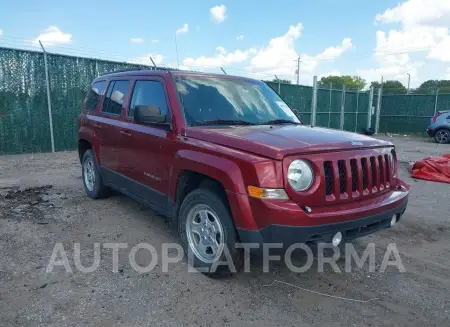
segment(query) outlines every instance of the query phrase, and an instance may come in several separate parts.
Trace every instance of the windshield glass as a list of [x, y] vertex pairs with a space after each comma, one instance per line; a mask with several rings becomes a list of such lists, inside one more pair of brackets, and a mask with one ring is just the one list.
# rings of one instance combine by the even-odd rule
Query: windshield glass
[[241, 79], [235, 79], [215, 77], [197, 76], [183, 76], [176, 79], [176, 85], [184, 110], [186, 120], [189, 125], [194, 125], [200, 122], [209, 122], [213, 124], [218, 121], [222, 123], [230, 122], [238, 125], [240, 121], [246, 124], [261, 124], [277, 120], [281, 123], [300, 123], [300, 121], [292, 111], [278, 95], [264, 82]]

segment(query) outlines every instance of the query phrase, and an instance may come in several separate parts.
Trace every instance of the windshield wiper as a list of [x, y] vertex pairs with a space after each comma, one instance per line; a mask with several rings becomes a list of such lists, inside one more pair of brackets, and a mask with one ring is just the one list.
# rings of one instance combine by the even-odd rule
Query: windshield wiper
[[190, 124], [191, 126], [210, 125], [256, 125], [253, 123], [248, 121], [240, 120], [231, 120], [217, 119], [215, 120], [206, 120], [193, 122]]
[[260, 125], [266, 125], [283, 124], [289, 124], [300, 125], [301, 123], [289, 120], [283, 119], [274, 119], [276, 120], [272, 120], [265, 122], [260, 123]]

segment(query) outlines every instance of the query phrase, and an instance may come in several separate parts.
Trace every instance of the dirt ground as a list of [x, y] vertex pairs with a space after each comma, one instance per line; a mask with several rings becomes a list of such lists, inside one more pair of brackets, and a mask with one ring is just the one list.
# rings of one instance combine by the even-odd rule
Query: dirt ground
[[[75, 269], [73, 257], [73, 243], [81, 243], [81, 260], [86, 267], [93, 263], [93, 243], [121, 242], [133, 245], [146, 241], [159, 250], [163, 242], [177, 242], [176, 234], [162, 217], [125, 196], [116, 195], [107, 199], [94, 201], [87, 198], [82, 187], [81, 172], [76, 152], [67, 152], [0, 157], [0, 326], [283, 326], [450, 326], [450, 185], [410, 179], [407, 169], [409, 163], [427, 156], [450, 153], [450, 147], [432, 143], [431, 139], [381, 136], [396, 144], [400, 163], [400, 174], [411, 187], [409, 206], [402, 221], [394, 227], [355, 241], [355, 248], [362, 249], [370, 242], [376, 243], [376, 266], [380, 266], [385, 249], [389, 243], [395, 242], [406, 270], [403, 274], [394, 267], [388, 267], [385, 273], [368, 271], [368, 267], [356, 268], [350, 273], [344, 272], [344, 260], [337, 261], [342, 273], [332, 272], [330, 268], [321, 274], [314, 268], [304, 273], [293, 273], [282, 264], [273, 264], [269, 273], [263, 273], [260, 258], [252, 258], [252, 272], [214, 280], [199, 274], [187, 272], [187, 259], [172, 265], [166, 274], [159, 264], [151, 273], [139, 274], [131, 268], [128, 258], [129, 249], [119, 251], [119, 271], [113, 273], [111, 249], [102, 249], [100, 267], [92, 273], [82, 273]], [[63, 244], [73, 271], [69, 274], [60, 266], [50, 273], [45, 273], [54, 247], [59, 241]], [[371, 302], [356, 302], [313, 293], [282, 283], [271, 284], [277, 280], [316, 292]], [[137, 256], [138, 263], [145, 265], [149, 258], [144, 255]]]

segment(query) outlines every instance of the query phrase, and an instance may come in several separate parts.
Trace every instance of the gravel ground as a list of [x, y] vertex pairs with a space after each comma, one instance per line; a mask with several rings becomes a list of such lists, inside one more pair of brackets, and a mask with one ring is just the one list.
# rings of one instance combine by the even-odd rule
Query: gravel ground
[[[162, 242], [177, 242], [177, 236], [163, 218], [125, 196], [116, 195], [104, 200], [90, 200], [84, 195], [77, 152], [67, 152], [0, 157], [0, 326], [11, 326], [246, 326], [450, 326], [450, 268], [449, 185], [410, 179], [407, 169], [409, 162], [450, 151], [450, 146], [439, 146], [424, 138], [392, 137], [382, 136], [396, 144], [400, 163], [400, 174], [411, 187], [410, 203], [402, 221], [393, 228], [355, 241], [355, 249], [363, 250], [369, 241], [376, 243], [376, 264], [379, 268], [388, 243], [395, 242], [406, 270], [403, 274], [394, 267], [388, 267], [385, 273], [369, 271], [367, 266], [353, 269], [351, 273], [344, 272], [345, 262], [339, 259], [340, 274], [327, 269], [321, 274], [314, 268], [304, 273], [293, 273], [282, 264], [274, 263], [268, 273], [262, 272], [261, 258], [252, 258], [252, 272], [214, 280], [197, 273], [187, 273], [187, 260], [170, 265], [167, 273], [159, 265], [149, 273], [139, 274], [131, 268], [128, 258], [129, 249], [119, 251], [119, 271], [113, 273], [111, 249], [102, 249], [100, 267], [92, 273], [82, 273], [74, 267], [73, 253], [74, 243], [81, 242], [81, 260], [86, 267], [92, 263], [94, 243], [119, 242], [128, 243], [131, 247], [141, 242], [151, 243], [159, 252]], [[63, 245], [73, 272], [68, 274], [61, 266], [49, 273], [45, 273], [54, 247], [60, 241]], [[137, 254], [137, 262], [143, 266], [150, 261], [143, 250]], [[304, 289], [340, 297], [373, 301], [356, 302], [309, 292]], [[289, 284], [273, 283], [276, 279]]]

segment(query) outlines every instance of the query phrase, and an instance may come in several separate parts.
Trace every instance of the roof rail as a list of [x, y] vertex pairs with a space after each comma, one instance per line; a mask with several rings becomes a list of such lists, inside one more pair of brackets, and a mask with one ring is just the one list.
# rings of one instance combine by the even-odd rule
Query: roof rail
[[123, 72], [133, 71], [146, 70], [152, 70], [150, 71], [157, 70], [171, 71], [175, 71], [179, 70], [179, 69], [163, 67], [142, 66], [137, 66], [139, 67], [134, 67], [126, 68], [108, 72], [103, 73], [102, 75], [108, 75]]

